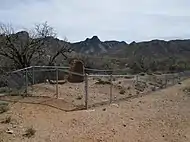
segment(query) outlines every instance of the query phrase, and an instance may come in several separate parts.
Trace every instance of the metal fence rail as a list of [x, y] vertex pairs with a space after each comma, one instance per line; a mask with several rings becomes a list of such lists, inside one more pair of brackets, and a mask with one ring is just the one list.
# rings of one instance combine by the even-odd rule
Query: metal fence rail
[[[120, 71], [126, 71], [127, 74], [127, 69], [117, 70], [105, 70], [91, 69], [85, 68], [85, 74], [81, 74], [74, 72], [68, 71], [69, 67], [49, 66], [33, 66], [27, 68], [7, 73], [1, 77], [0, 95], [1, 94], [31, 96], [38, 96], [40, 97], [45, 96], [63, 99], [67, 102], [73, 104], [77, 106], [85, 106], [85, 108], [91, 107], [99, 105], [112, 103], [116, 101], [143, 95], [161, 89], [174, 85], [190, 77], [190, 71], [180, 72], [180, 73], [156, 75], [156, 74], [149, 75], [145, 74], [138, 75], [124, 75], [114, 74], [115, 72]], [[66, 80], [69, 74], [73, 74], [79, 76], [84, 76], [84, 82], [78, 83], [70, 83]]]

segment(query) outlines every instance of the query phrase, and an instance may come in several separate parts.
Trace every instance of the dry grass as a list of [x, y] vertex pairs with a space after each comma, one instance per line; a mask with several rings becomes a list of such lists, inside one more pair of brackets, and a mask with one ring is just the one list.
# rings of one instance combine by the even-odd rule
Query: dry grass
[[31, 128], [27, 128], [24, 135], [23, 136], [30, 138], [35, 135], [36, 131], [33, 127], [29, 127]]

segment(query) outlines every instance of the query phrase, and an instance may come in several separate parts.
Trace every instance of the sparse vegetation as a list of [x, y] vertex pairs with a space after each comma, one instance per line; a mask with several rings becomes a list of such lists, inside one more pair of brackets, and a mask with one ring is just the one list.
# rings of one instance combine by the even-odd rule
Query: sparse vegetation
[[6, 87], [1, 87], [0, 89], [0, 93], [8, 93], [10, 90]]
[[6, 104], [0, 104], [0, 114], [7, 112], [9, 109], [8, 105]]
[[140, 73], [140, 76], [145, 76], [145, 73]]
[[146, 83], [146, 82], [139, 81], [139, 82], [135, 84], [135, 89], [141, 92], [143, 92], [145, 89], [146, 88], [148, 87]]
[[31, 128], [27, 128], [24, 135], [23, 136], [30, 138], [35, 135], [36, 131], [33, 127], [29, 127]]
[[76, 99], [79, 100], [80, 100], [84, 97], [82, 95], [78, 95]]
[[127, 90], [130, 90], [132, 88], [129, 86], [128, 85]]
[[120, 90], [119, 94], [120, 93], [121, 94], [125, 94], [126, 91], [124, 89]]
[[131, 79], [135, 77], [131, 76], [126, 76], [123, 78], [127, 79]]
[[152, 91], [156, 91], [156, 87], [155, 86], [151, 88]]
[[12, 119], [11, 116], [7, 116], [5, 119], [5, 121], [4, 119], [1, 123], [7, 124], [11, 122]]
[[[53, 28], [46, 22], [40, 24], [36, 24], [34, 28], [29, 31], [21, 31], [17, 33], [15, 32], [14, 28], [10, 25], [1, 23], [0, 26], [0, 55], [6, 59], [10, 60], [13, 64], [11, 65], [13, 66], [17, 69], [23, 68], [31, 66], [31, 65], [35, 59], [35, 64], [38, 64], [39, 62], [43, 62], [43, 64], [49, 65], [53, 65], [58, 56], [63, 56], [63, 59], [67, 58], [66, 53], [70, 53], [71, 51], [70, 47], [67, 41], [67, 39], [64, 39], [64, 42], [60, 45], [58, 40], [54, 41], [56, 48], [56, 50], [51, 54], [47, 53], [46, 48], [48, 48], [52, 43], [46, 40], [54, 39], [56, 36], [56, 34]], [[49, 58], [46, 57], [48, 54]]]
[[185, 87], [183, 90], [183, 92], [189, 95], [190, 95], [190, 87]]
[[103, 85], [107, 84], [111, 84], [111, 82], [109, 81], [104, 80], [100, 79], [99, 78], [95, 84]]

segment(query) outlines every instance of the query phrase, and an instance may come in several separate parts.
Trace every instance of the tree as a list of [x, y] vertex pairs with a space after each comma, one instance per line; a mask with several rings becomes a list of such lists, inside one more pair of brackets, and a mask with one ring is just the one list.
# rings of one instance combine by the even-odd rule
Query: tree
[[39, 24], [36, 24], [34, 29], [33, 29], [29, 32], [23, 31], [16, 33], [11, 25], [1, 23], [0, 26], [0, 55], [9, 59], [12, 61], [17, 69], [31, 66], [32, 61], [37, 59], [38, 58], [49, 56], [47, 65], [52, 65], [55, 61], [58, 56], [62, 55], [66, 58], [68, 57], [64, 54], [72, 51], [69, 45], [66, 41], [63, 43], [66, 43], [61, 45], [57, 44], [60, 46], [57, 51], [53, 54], [49, 55], [47, 54], [46, 49], [50, 43], [47, 42], [46, 39], [51, 37], [55, 38], [56, 34], [54, 30], [51, 26], [49, 26], [47, 22]]

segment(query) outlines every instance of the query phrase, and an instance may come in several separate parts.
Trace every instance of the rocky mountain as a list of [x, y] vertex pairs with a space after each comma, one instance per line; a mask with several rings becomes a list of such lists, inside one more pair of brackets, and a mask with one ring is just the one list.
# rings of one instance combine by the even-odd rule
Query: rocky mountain
[[[36, 53], [36, 60], [32, 60], [32, 64], [35, 65], [37, 61], [38, 65], [44, 65], [44, 62], [48, 62], [53, 56], [57, 54], [56, 52], [60, 50], [63, 46], [67, 45], [67, 47], [71, 48], [72, 52], [67, 54], [68, 59], [61, 55], [56, 57], [56, 61], [53, 62], [57, 65], [68, 65], [70, 59], [74, 57], [80, 57], [84, 61], [86, 66], [91, 68], [104, 69], [118, 69], [125, 68], [127, 65], [135, 71], [143, 72], [147, 71], [151, 68], [153, 70], [185, 70], [190, 69], [189, 60], [190, 62], [190, 40], [174, 40], [168, 41], [160, 40], [156, 40], [140, 42], [133, 42], [129, 44], [123, 41], [101, 41], [96, 35], [91, 38], [87, 38], [86, 40], [74, 43], [64, 41], [57, 38], [49, 37], [42, 39], [44, 44], [43, 52], [45, 52], [44, 56], [38, 56]], [[27, 47], [28, 42], [23, 42], [26, 40], [27, 41], [29, 37], [27, 32], [23, 31], [13, 35], [17, 37], [13, 44], [16, 44], [17, 49], [13, 50], [16, 52], [14, 54], [25, 52], [22, 48], [23, 47]], [[1, 66], [5, 66], [7, 61], [0, 55]], [[1, 48], [5, 50], [1, 44], [4, 40], [4, 36], [0, 34], [0, 44]], [[11, 48], [7, 48], [7, 53], [14, 53], [9, 50]], [[25, 54], [20, 54], [24, 57], [18, 60], [22, 60], [26, 57]], [[40, 59], [37, 58], [40, 57]]]
[[110, 51], [117, 50], [125, 47], [126, 45], [127, 47], [127, 43], [123, 41], [124, 42], [114, 41], [103, 41], [105, 42], [100, 41], [100, 39], [96, 36], [91, 37], [93, 38], [88, 38], [85, 40], [80, 42], [74, 43], [73, 42], [72, 47], [74, 50], [75, 51], [79, 53], [88, 54], [92, 55], [91, 54], [95, 55], [94, 54], [98, 55], [97, 54], [109, 53], [108, 52]]
[[[49, 53], [50, 54], [56, 52], [59, 48], [60, 47], [66, 44], [68, 44], [73, 50], [75, 54], [79, 53], [85, 55], [91, 55], [91, 56], [95, 55], [95, 56], [99, 55], [104, 56], [102, 55], [126, 58], [134, 57], [143, 56], [158, 58], [162, 58], [172, 56], [185, 58], [189, 58], [190, 54], [190, 40], [170, 40], [172, 41], [156, 40], [148, 41], [136, 43], [137, 42], [133, 42], [129, 44], [123, 41], [102, 41], [96, 36], [91, 37], [93, 38], [87, 38], [86, 40], [74, 43], [65, 42], [65, 41], [56, 38], [50, 37], [44, 39], [48, 42], [49, 46], [47, 49]], [[21, 40], [26, 40], [28, 35], [27, 32], [23, 31], [17, 33]]]
[[129, 58], [133, 56], [137, 57], [142, 56], [158, 58], [170, 57], [175, 56], [175, 57], [188, 58], [190, 55], [190, 40], [174, 40], [168, 41], [160, 40], [156, 40], [141, 42], [138, 43], [134, 42], [128, 44], [125, 42], [121, 41], [106, 41], [102, 42], [97, 36], [93, 36], [92, 38], [87, 38], [86, 40], [79, 42], [75, 43], [71, 43], [71, 45], [74, 51], [78, 53], [90, 55], [101, 55], [112, 56], [122, 58]]
[[125, 49], [119, 53], [116, 54], [120, 55], [119, 54], [123, 56], [124, 57], [137, 56], [143, 56], [159, 58], [175, 56], [178, 57], [189, 57], [190, 55], [190, 40], [173, 40], [169, 41], [159, 40], [151, 40], [153, 41], [139, 42], [140, 43], [133, 42], [125, 47]]

